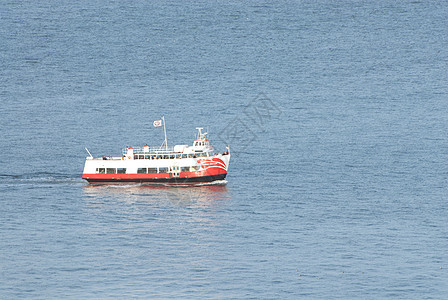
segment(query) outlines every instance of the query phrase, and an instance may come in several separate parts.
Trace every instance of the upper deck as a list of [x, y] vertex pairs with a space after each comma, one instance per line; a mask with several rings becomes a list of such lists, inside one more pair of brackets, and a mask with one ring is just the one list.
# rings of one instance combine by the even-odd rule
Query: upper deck
[[133, 149], [134, 154], [141, 154], [139, 153], [146, 154], [153, 154], [172, 153], [178, 152], [180, 151], [175, 151], [175, 147], [171, 147], [161, 148], [159, 145], [158, 147], [154, 146], [148, 146], [146, 145], [142, 147], [126, 147], [122, 149], [122, 154], [126, 154], [130, 148]]
[[[192, 158], [207, 157], [211, 157], [216, 156], [216, 153], [214, 154], [210, 152], [183, 153], [169, 152], [154, 153], [148, 152], [142, 152], [140, 153], [134, 153], [133, 156], [128, 156], [128, 153], [125, 153], [121, 156], [113, 156], [91, 157], [87, 157], [88, 160], [130, 160], [135, 159], [133, 160], [145, 159], [149, 160], [170, 159], [179, 159]], [[226, 151], [223, 155], [227, 155]]]
[[206, 157], [213, 156], [213, 152], [214, 148], [207, 137], [207, 133], [202, 133], [202, 128], [198, 128], [198, 133], [194, 141], [192, 146], [184, 145], [176, 145], [173, 147], [163, 146], [152, 146], [146, 145], [142, 147], [126, 147], [122, 149], [122, 156], [104, 156], [96, 158], [90, 155], [87, 159], [92, 160], [119, 160], [154, 159], [174, 159], [187, 158]]

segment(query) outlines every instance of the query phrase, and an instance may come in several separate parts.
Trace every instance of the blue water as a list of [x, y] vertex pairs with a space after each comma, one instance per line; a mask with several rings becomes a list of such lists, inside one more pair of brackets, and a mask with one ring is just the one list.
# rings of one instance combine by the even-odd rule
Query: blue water
[[[0, 277], [0, 299], [118, 298], [225, 299], [349, 299], [442, 299], [448, 296], [448, 9], [446, 1], [201, 1], [189, 4], [183, 1], [4, 1], [0, 2]], [[229, 143], [232, 153], [227, 185], [209, 185], [184, 188], [133, 186], [90, 186], [80, 179], [87, 148], [95, 155], [119, 155], [123, 146], [161, 145], [164, 133], [151, 125], [165, 113], [169, 145], [191, 143], [197, 126], [207, 127], [216, 148], [222, 152]]]

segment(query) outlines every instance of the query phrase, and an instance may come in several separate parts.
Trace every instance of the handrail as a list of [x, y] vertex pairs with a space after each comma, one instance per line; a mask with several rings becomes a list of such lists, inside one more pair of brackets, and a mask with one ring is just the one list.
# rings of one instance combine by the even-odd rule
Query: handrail
[[[161, 148], [160, 146], [151, 146], [147, 148], [146, 147], [147, 151], [145, 151], [145, 147], [132, 147], [134, 154], [139, 153], [139, 154], [142, 153], [167, 153], [174, 152], [174, 147]], [[127, 148], [123, 148], [122, 151], [123, 154], [127, 154], [129, 147], [125, 147]]]

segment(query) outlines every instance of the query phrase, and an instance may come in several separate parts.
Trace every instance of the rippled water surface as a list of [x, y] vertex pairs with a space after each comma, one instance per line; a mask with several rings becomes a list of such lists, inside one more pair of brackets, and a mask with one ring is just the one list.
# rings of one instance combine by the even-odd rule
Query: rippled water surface
[[[0, 299], [170, 298], [335, 299], [415, 298], [442, 299], [448, 295], [448, 50], [448, 4], [443, 1], [334, 1], [215, 1], [183, 2], [35, 1], [29, 2], [1, 1], [0, 6], [0, 244]], [[124, 146], [161, 145], [163, 138], [162, 130], [151, 125], [165, 113], [169, 145], [192, 143], [196, 126], [208, 128], [213, 142], [220, 152], [229, 144], [233, 152], [227, 182], [190, 187], [144, 186], [140, 185], [92, 186], [80, 180], [87, 146], [94, 155], [118, 155]]]

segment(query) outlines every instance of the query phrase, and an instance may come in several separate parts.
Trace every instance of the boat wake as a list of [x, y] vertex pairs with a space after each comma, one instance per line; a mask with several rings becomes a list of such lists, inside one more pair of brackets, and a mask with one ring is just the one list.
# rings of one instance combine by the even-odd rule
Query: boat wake
[[[152, 184], [152, 185], [157, 185], [161, 186], [170, 187], [170, 188], [175, 187], [180, 187], [178, 188], [185, 187], [190, 187], [209, 186], [222, 186], [227, 184], [229, 182], [226, 180], [217, 180], [215, 181], [203, 183], [199, 183], [179, 184]], [[151, 185], [151, 184], [142, 184], [142, 185], [147, 186], [151, 186]]]
[[228, 181], [224, 179], [225, 180], [217, 180], [212, 182], [204, 183], [195, 184], [194, 186], [220, 186], [227, 185]]
[[42, 184], [46, 185], [59, 184], [84, 184], [84, 182], [79, 175], [71, 175], [53, 173], [41, 172], [35, 172], [37, 173], [15, 174], [0, 174], [0, 184]]
[[216, 180], [216, 181], [204, 183], [200, 183], [178, 184], [152, 183], [143, 183], [123, 184], [111, 183], [93, 184], [89, 184], [85, 187], [112, 189], [126, 189], [139, 187], [148, 188], [183, 188], [190, 187], [213, 186], [224, 186], [229, 182], [226, 180]]
[[176, 184], [153, 183], [151, 184], [146, 183], [116, 184], [112, 183], [102, 184], [89, 184], [82, 179], [78, 174], [72, 174], [72, 175], [52, 173], [42, 172], [35, 172], [37, 173], [15, 174], [0, 174], [0, 184], [13, 185], [24, 185], [28, 184], [33, 185], [80, 185], [88, 187], [101, 188], [115, 188], [124, 189], [140, 187], [162, 187], [176, 188], [189, 187], [212, 186], [224, 186], [227, 184], [227, 180], [218, 180], [210, 182], [202, 183]]

